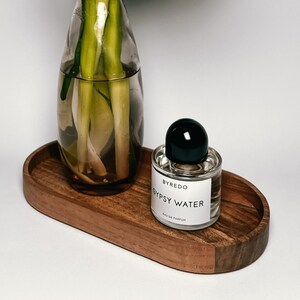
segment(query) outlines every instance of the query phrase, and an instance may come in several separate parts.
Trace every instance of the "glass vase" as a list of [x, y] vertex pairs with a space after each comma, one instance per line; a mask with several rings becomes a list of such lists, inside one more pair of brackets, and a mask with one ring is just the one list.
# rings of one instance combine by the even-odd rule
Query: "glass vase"
[[61, 63], [58, 88], [58, 100], [57, 104], [59, 137], [58, 142], [62, 160], [67, 167], [70, 184], [77, 190], [86, 194], [99, 195], [108, 195], [120, 192], [128, 188], [134, 181], [139, 163], [143, 137], [143, 92], [139, 58], [135, 41], [129, 22], [125, 6], [121, 0], [78, 0], [73, 13]]

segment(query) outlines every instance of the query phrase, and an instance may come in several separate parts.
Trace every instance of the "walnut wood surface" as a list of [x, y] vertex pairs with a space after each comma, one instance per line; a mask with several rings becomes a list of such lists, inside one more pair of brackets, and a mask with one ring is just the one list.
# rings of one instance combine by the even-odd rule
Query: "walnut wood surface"
[[150, 209], [150, 192], [151, 150], [143, 149], [142, 161], [136, 181], [127, 191], [116, 195], [101, 197], [90, 196], [79, 193], [69, 186], [65, 174], [64, 167], [60, 161], [57, 142], [52, 142], [38, 149], [27, 158], [23, 167], [23, 184], [24, 194], [29, 204], [42, 213], [53, 218], [138, 254], [170, 267], [188, 272], [199, 273], [219, 273], [233, 271], [244, 267], [255, 261], [264, 251], [268, 243], [269, 229], [269, 207], [267, 201], [260, 191], [246, 180], [227, 171], [223, 171], [222, 182], [222, 192], [221, 215], [218, 221], [212, 226], [203, 230], [189, 232], [172, 229], [160, 224], [152, 215]]

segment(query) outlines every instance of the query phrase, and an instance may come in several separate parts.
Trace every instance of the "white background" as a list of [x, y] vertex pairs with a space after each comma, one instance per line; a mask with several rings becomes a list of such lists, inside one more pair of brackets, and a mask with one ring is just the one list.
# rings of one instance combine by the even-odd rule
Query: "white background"
[[270, 239], [267, 249], [258, 261], [243, 270], [221, 275], [195, 275], [173, 270], [109, 244], [99, 239], [62, 224], [37, 212], [27, 204], [22, 191], [22, 165], [28, 155], [41, 145], [56, 139], [56, 94], [58, 71], [68, 26], [75, 0], [16, 0], [1, 2], [0, 33], [0, 85], [1, 89], [0, 132], [0, 299], [244, 299], [300, 299], [300, 196], [300, 122], [300, 0], [290, 0], [127, 0], [126, 3], [138, 46], [143, 71], [145, 104], [145, 146], [153, 148], [164, 142], [165, 131], [172, 122], [181, 117], [193, 117], [205, 126], [210, 138], [210, 144], [223, 155], [224, 168], [245, 177], [259, 188], [267, 198], [271, 209]]

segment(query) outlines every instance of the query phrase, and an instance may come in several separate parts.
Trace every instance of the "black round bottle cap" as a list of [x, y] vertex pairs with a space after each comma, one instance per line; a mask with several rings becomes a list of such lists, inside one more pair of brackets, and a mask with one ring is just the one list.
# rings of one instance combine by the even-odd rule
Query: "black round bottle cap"
[[165, 145], [166, 149], [166, 155], [168, 159], [174, 162], [184, 164], [195, 164], [200, 163], [206, 159], [208, 151], [208, 137], [206, 132], [204, 128], [201, 124], [196, 121], [192, 119], [184, 118], [185, 119], [180, 119], [174, 122], [169, 128], [166, 135], [166, 141]]

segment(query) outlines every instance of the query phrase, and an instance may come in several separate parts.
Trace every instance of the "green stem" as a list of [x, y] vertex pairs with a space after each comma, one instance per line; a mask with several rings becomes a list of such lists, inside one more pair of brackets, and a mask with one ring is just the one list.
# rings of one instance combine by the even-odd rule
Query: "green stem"
[[94, 92], [91, 112], [90, 135], [90, 139], [94, 149], [98, 156], [101, 157], [102, 152], [105, 147], [109, 141], [111, 137], [113, 130], [113, 122], [114, 122], [111, 108], [108, 103], [103, 94], [108, 92], [108, 84], [105, 82], [98, 82], [98, 88], [101, 88], [102, 93], [99, 93], [94, 87]]
[[78, 168], [80, 173], [85, 171], [85, 164], [88, 160], [88, 146], [90, 114], [91, 105], [93, 94], [93, 82], [92, 82], [94, 75], [95, 63], [97, 47], [97, 42], [94, 31], [94, 25], [96, 21], [96, 0], [82, 0], [82, 3], [84, 15], [84, 29], [82, 39], [82, 44], [80, 62], [81, 74], [84, 80], [80, 80], [79, 85], [77, 120], [78, 141], [77, 146]]
[[129, 81], [126, 79], [120, 79], [125, 77], [125, 72], [124, 72], [121, 60], [122, 40], [122, 14], [119, 0], [110, 0], [109, 3], [109, 17], [108, 17], [103, 40], [104, 62], [104, 73], [109, 80], [109, 87], [114, 118], [115, 140], [115, 149], [116, 169], [117, 179], [123, 179], [129, 176], [129, 153], [130, 149], [129, 142], [130, 138], [129, 129], [129, 115], [130, 111], [129, 90]]
[[82, 76], [86, 80], [94, 80], [94, 69], [96, 56], [97, 46], [97, 41], [94, 30], [94, 25], [96, 22], [96, 16], [97, 10], [96, 4], [97, 0], [82, 0], [83, 4], [84, 18], [84, 28], [82, 41], [81, 58], [81, 65], [80, 63]]
[[112, 108], [114, 117], [115, 139], [115, 151], [116, 169], [117, 179], [123, 179], [129, 176], [129, 162], [130, 138], [129, 129], [130, 107], [129, 86], [129, 82], [126, 78], [122, 80], [115, 80], [111, 81], [109, 85], [110, 89]]

